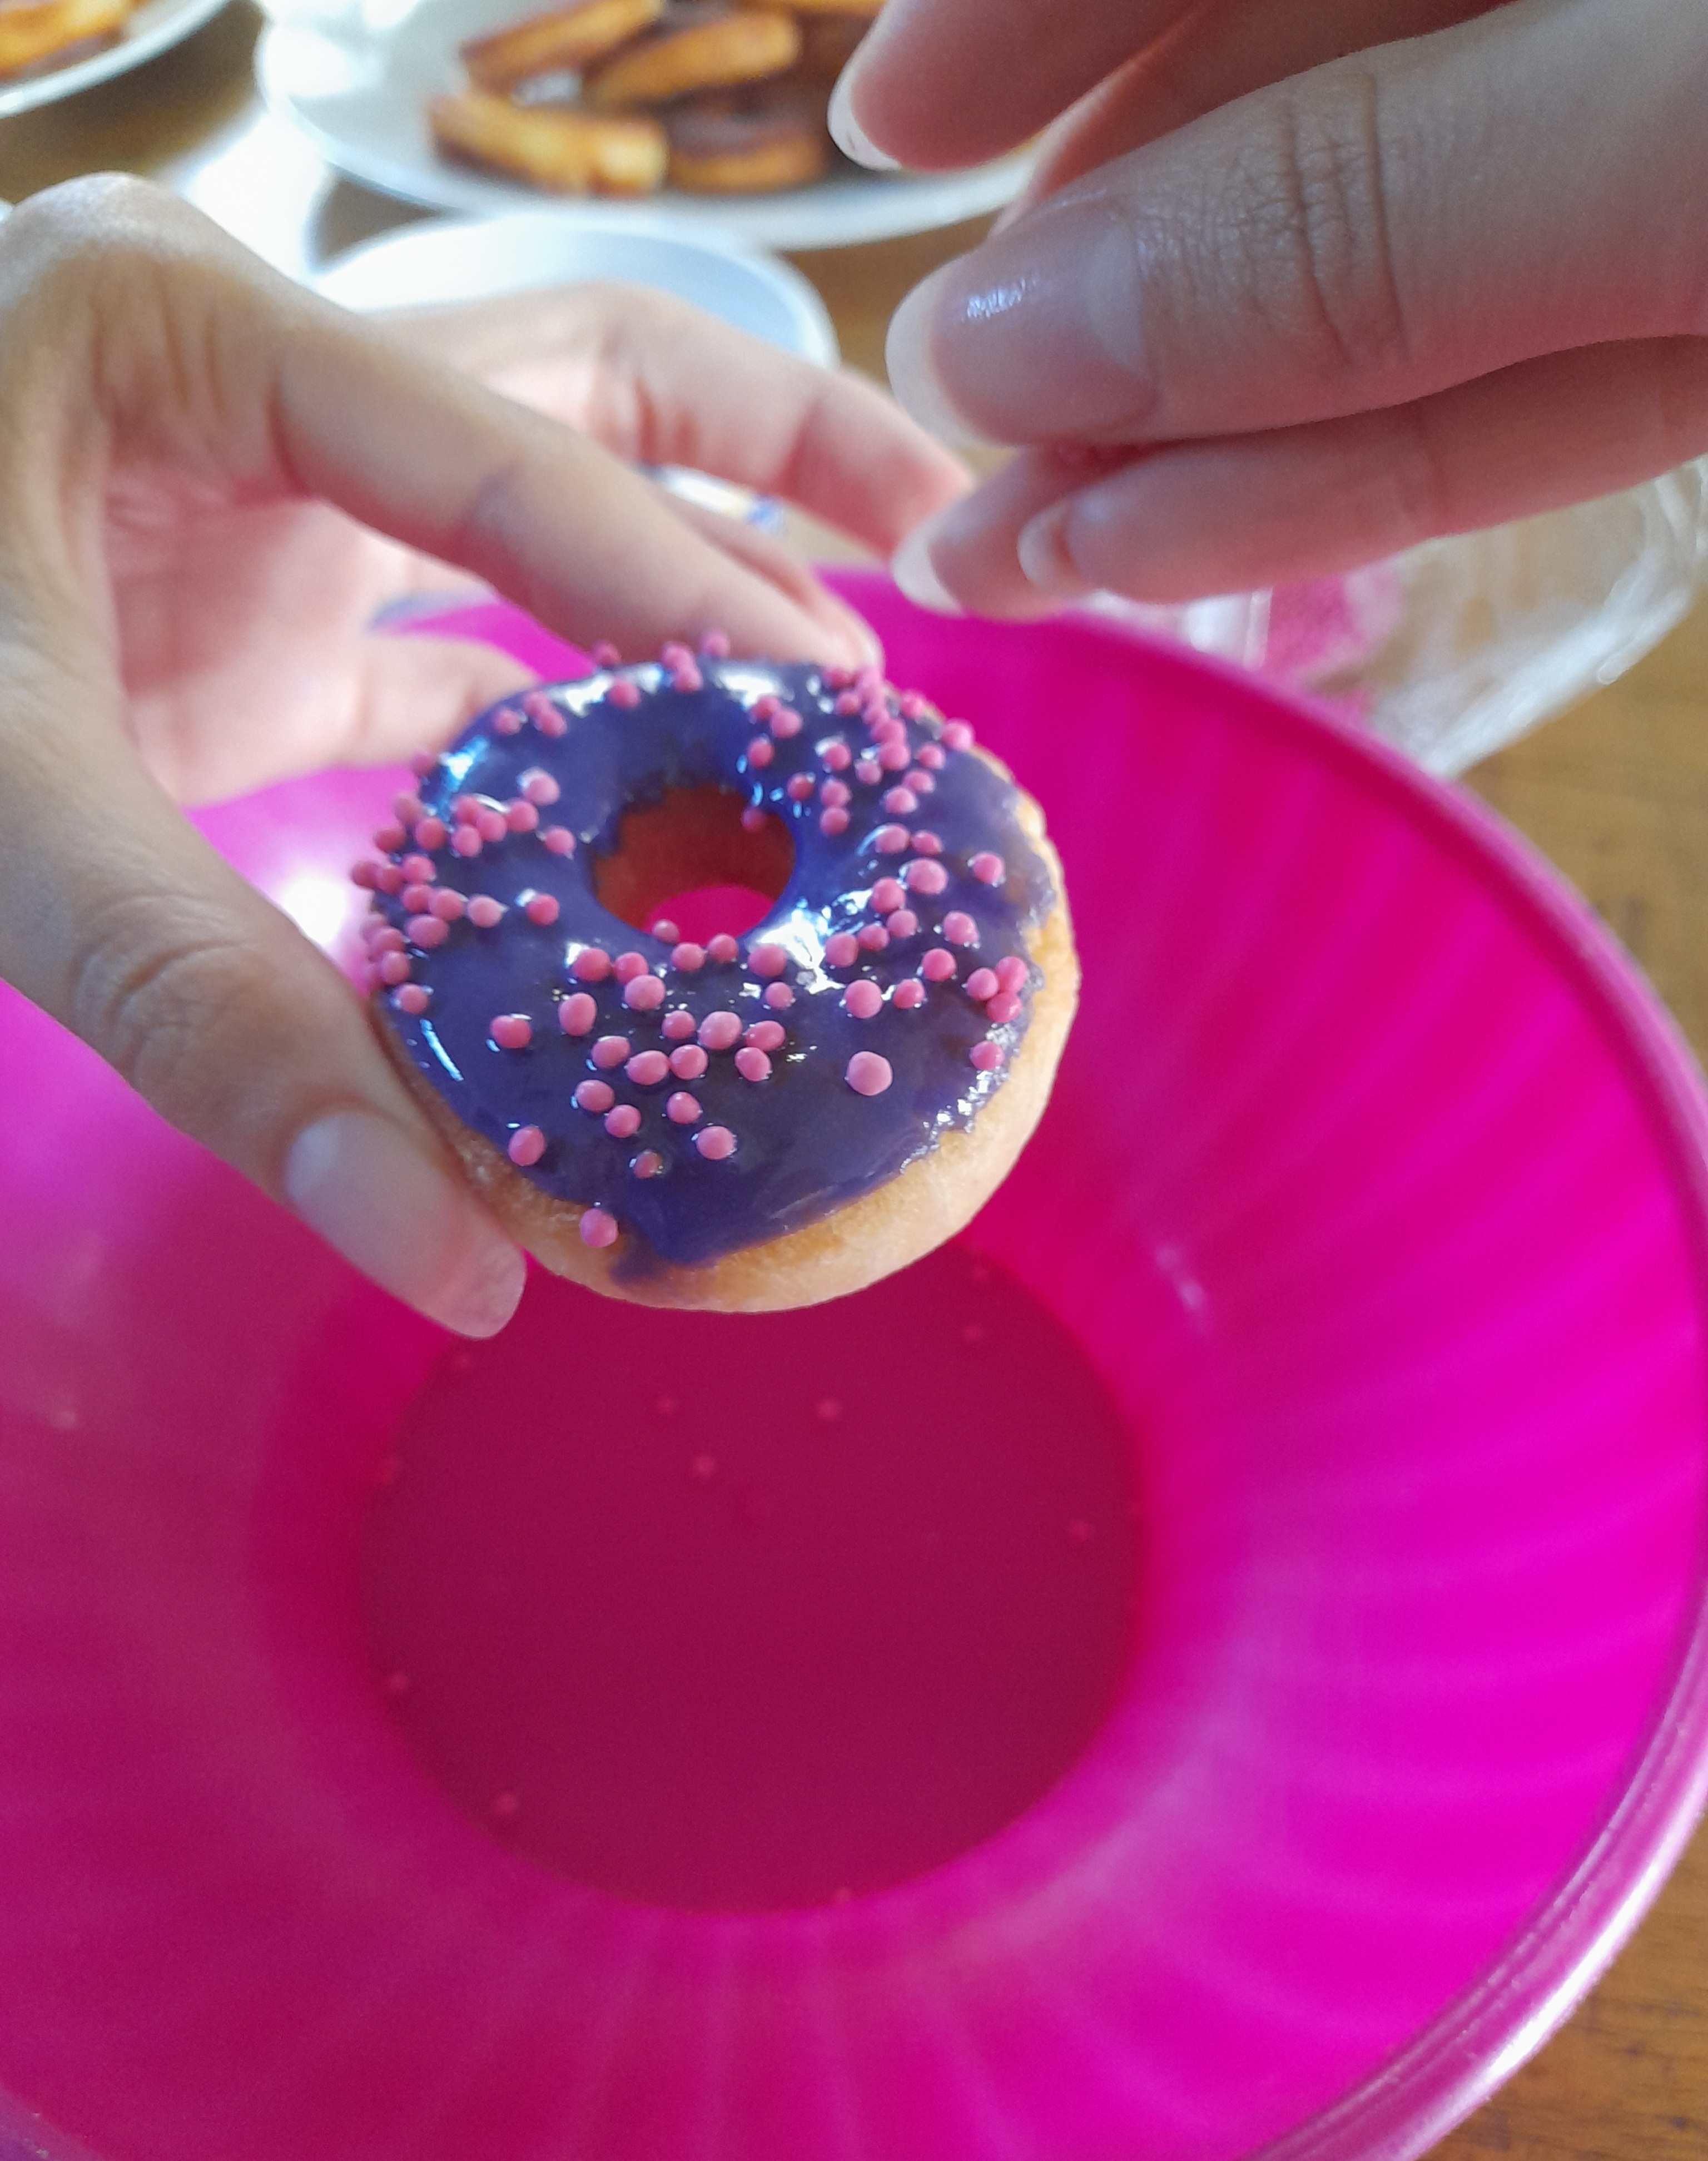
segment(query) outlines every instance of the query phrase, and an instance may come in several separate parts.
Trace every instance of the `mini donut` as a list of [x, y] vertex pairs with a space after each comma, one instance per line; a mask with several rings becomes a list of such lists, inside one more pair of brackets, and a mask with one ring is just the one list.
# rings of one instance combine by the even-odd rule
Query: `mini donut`
[[[1044, 1109], [1076, 999], [1078, 974], [1059, 866], [1037, 806], [958, 722], [864, 671], [699, 658], [674, 645], [658, 664], [610, 668], [492, 708], [441, 756], [416, 758], [416, 783], [353, 876], [373, 897], [365, 935], [380, 1032], [405, 1079], [500, 1219], [547, 1267], [612, 1295], [652, 1304], [752, 1311], [810, 1304], [850, 1292], [917, 1258], [961, 1228], [1005, 1175]], [[669, 924], [637, 929], [669, 894], [731, 883], [761, 884], [778, 897], [752, 929], [686, 945]]]
[[684, 102], [665, 117], [669, 147], [669, 185], [686, 192], [752, 193], [807, 185], [822, 177], [831, 164], [831, 147], [825, 124], [826, 98], [823, 89], [791, 81], [763, 83], [732, 92], [715, 93]]
[[115, 43], [137, 0], [0, 0], [0, 80], [18, 79], [68, 65]]
[[721, 0], [669, 0], [660, 20], [583, 80], [583, 102], [594, 111], [615, 112], [664, 104], [697, 91], [765, 78], [791, 68], [799, 55], [801, 36], [794, 18], [773, 8], [725, 6]]
[[463, 43], [459, 53], [476, 86], [501, 93], [531, 76], [555, 70], [580, 71], [659, 18], [665, 0], [575, 0], [575, 4], [533, 14]]
[[649, 116], [597, 116], [549, 106], [521, 107], [480, 90], [434, 98], [429, 102], [428, 117], [435, 147], [441, 155], [515, 175], [536, 186], [560, 193], [647, 194], [661, 185], [668, 162], [668, 143], [661, 124]]

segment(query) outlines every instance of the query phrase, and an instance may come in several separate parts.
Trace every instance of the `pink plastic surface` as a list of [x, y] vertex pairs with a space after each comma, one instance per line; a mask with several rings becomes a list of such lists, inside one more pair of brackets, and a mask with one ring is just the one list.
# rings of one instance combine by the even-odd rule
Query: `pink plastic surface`
[[[1138, 1645], [1113, 1711], [1070, 1770], [1014, 1823], [945, 1865], [877, 1895], [788, 1913], [688, 1913], [592, 1892], [505, 1847], [423, 1773], [384, 1706], [359, 1612], [362, 1528], [404, 1408], [445, 1345], [150, 1115], [87, 1054], [14, 997], [0, 1015], [0, 2152], [171, 2161], [1084, 2161], [1414, 2156], [1544, 2035], [1618, 1942], [1685, 1837], [1708, 1771], [1704, 1648], [1705, 1189], [1703, 1101], [1668, 1025], [1581, 909], [1488, 818], [1241, 679], [1088, 627], [1004, 628], [924, 617], [863, 581], [895, 674], [966, 713], [1044, 800], [1065, 862], [1086, 972], [1083, 1008], [1043, 1131], [971, 1237], [1071, 1328], [1128, 1423], [1142, 1513]], [[355, 773], [291, 785], [207, 818], [212, 836], [301, 916], [331, 932], [338, 880], [396, 780]]]

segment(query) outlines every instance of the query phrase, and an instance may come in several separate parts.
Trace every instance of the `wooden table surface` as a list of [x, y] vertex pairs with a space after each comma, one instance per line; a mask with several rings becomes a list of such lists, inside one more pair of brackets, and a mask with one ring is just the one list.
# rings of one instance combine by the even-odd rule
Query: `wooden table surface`
[[[1467, 784], [1525, 831], [1588, 896], [1648, 973], [1705, 1063], [1708, 1054], [1708, 610], [1703, 608], [1621, 680], [1473, 772]], [[1703, 2161], [1708, 2155], [1708, 1827], [1704, 1827], [1623, 1955], [1561, 2033], [1492, 2100], [1436, 2149], [1435, 2161], [1474, 2161], [1492, 2153], [1518, 2161]], [[110, 168], [163, 174], [210, 206], [247, 238], [294, 214], [283, 193], [255, 200], [277, 147], [261, 141], [248, 65], [259, 18], [240, 0], [182, 47], [96, 90], [0, 123], [0, 196], [13, 200], [76, 173]], [[794, 258], [824, 294], [849, 362], [881, 377], [884, 327], [896, 303], [919, 276], [977, 238], [978, 227]], [[309, 263], [414, 214], [341, 181], [315, 191], [301, 242]]]

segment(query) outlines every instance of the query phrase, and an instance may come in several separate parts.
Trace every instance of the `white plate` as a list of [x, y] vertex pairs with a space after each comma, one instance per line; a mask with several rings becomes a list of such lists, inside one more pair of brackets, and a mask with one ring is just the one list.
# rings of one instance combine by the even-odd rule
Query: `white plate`
[[135, 67], [185, 38], [221, 10], [227, 0], [146, 0], [128, 20], [116, 43], [73, 63], [19, 81], [0, 83], [0, 119], [61, 99]]
[[314, 281], [320, 293], [357, 310], [482, 298], [562, 283], [612, 279], [667, 290], [745, 331], [821, 365], [835, 365], [839, 354], [835, 332], [820, 296], [799, 271], [725, 233], [691, 226], [651, 208], [576, 202], [556, 209], [536, 207], [482, 221], [429, 220], [360, 245], [341, 256]]
[[[257, 49], [257, 79], [269, 107], [303, 128], [330, 163], [359, 180], [407, 200], [480, 216], [542, 205], [540, 192], [439, 159], [433, 150], [424, 116], [429, 96], [466, 86], [456, 50], [462, 40], [528, 11], [525, 0], [360, 0], [347, 7], [299, 8], [275, 0], [274, 17]], [[948, 224], [995, 210], [1017, 193], [1029, 166], [1027, 152], [969, 171], [940, 174], [866, 174], [846, 168], [808, 188], [768, 195], [701, 196], [665, 191], [637, 207], [664, 209], [677, 221], [731, 232], [771, 247], [810, 248], [878, 240]]]

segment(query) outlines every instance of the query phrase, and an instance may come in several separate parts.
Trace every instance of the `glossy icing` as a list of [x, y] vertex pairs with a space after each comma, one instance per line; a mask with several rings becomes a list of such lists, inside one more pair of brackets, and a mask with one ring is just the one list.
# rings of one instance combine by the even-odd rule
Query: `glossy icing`
[[[1026, 936], [1054, 903], [1051, 874], [1018, 823], [1017, 790], [971, 749], [971, 731], [862, 673], [698, 658], [674, 646], [661, 663], [601, 672], [493, 707], [437, 760], [417, 760], [418, 789], [376, 837], [387, 859], [356, 872], [375, 898], [368, 933], [372, 978], [409, 1056], [454, 1110], [548, 1194], [590, 1207], [592, 1239], [626, 1238], [619, 1268], [702, 1262], [797, 1227], [886, 1181], [990, 1099], [1024, 1032], [1039, 973], [1026, 958]], [[768, 914], [742, 935], [674, 946], [611, 914], [596, 893], [596, 863], [617, 851], [624, 811], [674, 788], [711, 784], [784, 821], [794, 848], [792, 872]]]

